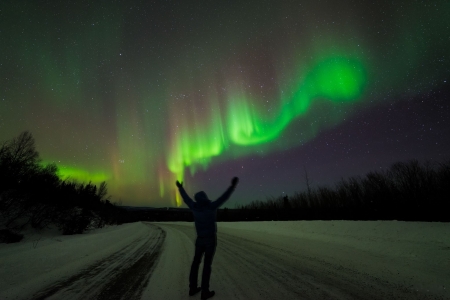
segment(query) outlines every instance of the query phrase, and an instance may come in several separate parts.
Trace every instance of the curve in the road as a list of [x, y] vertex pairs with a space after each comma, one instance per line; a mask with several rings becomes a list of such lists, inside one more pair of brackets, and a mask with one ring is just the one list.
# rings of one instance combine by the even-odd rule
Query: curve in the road
[[150, 228], [148, 237], [141, 237], [135, 240], [119, 251], [85, 269], [79, 273], [45, 288], [34, 295], [32, 299], [36, 300], [51, 299], [141, 299], [141, 295], [147, 284], [160, 253], [166, 234], [160, 227], [150, 224], [144, 224]]

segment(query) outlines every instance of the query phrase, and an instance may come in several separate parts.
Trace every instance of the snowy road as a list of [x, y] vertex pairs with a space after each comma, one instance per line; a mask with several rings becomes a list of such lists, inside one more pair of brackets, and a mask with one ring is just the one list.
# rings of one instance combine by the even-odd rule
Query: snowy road
[[[303, 238], [232, 228], [226, 228], [227, 224], [219, 226], [218, 246], [213, 264], [213, 273], [210, 287], [216, 291], [215, 299], [404, 299], [450, 299], [447, 289], [450, 279], [446, 265], [433, 264], [431, 256], [428, 261], [411, 257], [401, 257], [398, 251], [413, 246], [401, 241], [377, 240], [371, 240], [379, 245], [370, 251], [371, 245], [362, 240], [363, 247], [355, 247], [355, 243], [346, 243], [344, 238], [329, 242], [318, 239]], [[144, 296], [157, 296], [156, 299], [186, 299], [188, 274], [193, 251], [193, 245], [195, 234], [192, 223], [182, 224], [157, 224], [167, 232], [167, 242], [163, 253], [161, 270], [157, 267]], [[380, 251], [380, 247], [392, 247], [395, 251]], [[438, 255], [445, 255], [448, 250], [436, 249]], [[354, 236], [349, 239], [354, 240], [358, 236]]]
[[[450, 299], [450, 240], [448, 236], [450, 224], [445, 223], [312, 221], [286, 222], [252, 222], [218, 223], [218, 245], [213, 264], [211, 288], [217, 292], [213, 299], [420, 299]], [[31, 237], [20, 243], [0, 246], [0, 299], [195, 299], [200, 297], [188, 297], [188, 274], [194, 251], [195, 230], [192, 223], [177, 222], [173, 223], [136, 223], [99, 229], [83, 235], [68, 236], [52, 235]]]
[[36, 300], [53, 299], [140, 299], [143, 291], [149, 279], [155, 263], [160, 253], [161, 247], [164, 241], [165, 233], [160, 228], [149, 224], [145, 225], [151, 228], [148, 236], [142, 236], [131, 242], [123, 248], [111, 255], [103, 259], [62, 281], [58, 281], [35, 294], [32, 298]]
[[166, 233], [158, 227], [151, 224], [132, 223], [95, 230], [81, 235], [65, 236], [59, 235], [55, 232], [51, 233], [35, 234], [24, 241], [16, 244], [0, 244], [0, 299], [81, 299], [85, 300], [94, 299], [140, 299], [159, 257]]

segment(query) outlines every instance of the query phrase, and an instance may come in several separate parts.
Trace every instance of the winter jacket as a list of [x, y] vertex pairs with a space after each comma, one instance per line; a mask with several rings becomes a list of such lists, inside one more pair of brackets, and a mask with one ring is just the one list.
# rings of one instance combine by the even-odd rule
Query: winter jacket
[[195, 194], [194, 197], [196, 201], [194, 202], [187, 194], [183, 187], [179, 187], [179, 191], [184, 201], [193, 212], [197, 234], [198, 237], [212, 237], [216, 234], [217, 230], [216, 219], [216, 213], [217, 209], [227, 201], [233, 192], [235, 188], [234, 186], [230, 186], [216, 201], [209, 200], [205, 192], [201, 191]]

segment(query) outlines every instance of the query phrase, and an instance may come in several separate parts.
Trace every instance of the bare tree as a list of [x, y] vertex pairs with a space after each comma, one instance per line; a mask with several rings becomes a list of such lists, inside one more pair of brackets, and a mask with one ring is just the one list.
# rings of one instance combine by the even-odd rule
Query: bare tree
[[35, 141], [31, 133], [27, 131], [23, 131], [18, 137], [14, 138], [10, 141], [4, 143], [0, 149], [0, 169], [2, 169], [4, 173], [9, 173], [8, 177], [14, 176], [23, 175], [24, 172], [29, 170], [38, 167], [39, 158], [39, 154], [35, 148]]
[[107, 197], [107, 193], [108, 193], [107, 189], [107, 185], [105, 181], [103, 181], [102, 183], [101, 181], [99, 188], [97, 192], [97, 196], [98, 196], [100, 201], [107, 200], [109, 200], [109, 197]]

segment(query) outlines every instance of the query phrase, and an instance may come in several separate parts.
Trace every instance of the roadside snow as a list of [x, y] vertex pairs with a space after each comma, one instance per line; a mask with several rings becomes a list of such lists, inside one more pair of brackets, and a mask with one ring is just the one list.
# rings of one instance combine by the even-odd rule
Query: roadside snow
[[22, 242], [14, 244], [0, 244], [0, 299], [28, 299], [37, 291], [50, 284], [72, 275], [100, 260], [118, 251], [137, 239], [148, 235], [148, 228], [140, 222], [118, 226], [112, 226], [80, 235], [65, 236], [61, 235], [48, 235], [28, 237]]

